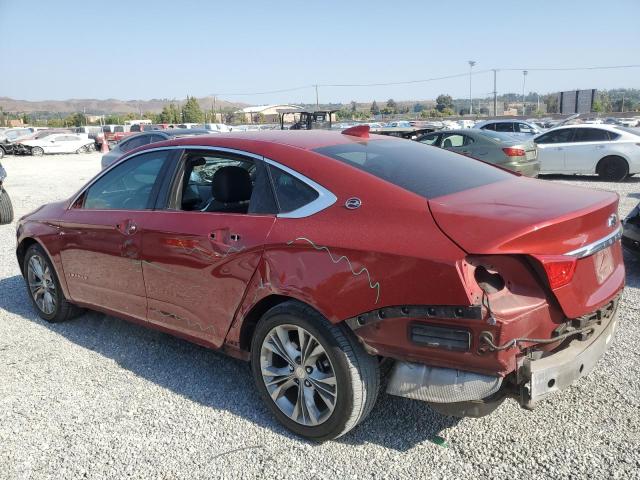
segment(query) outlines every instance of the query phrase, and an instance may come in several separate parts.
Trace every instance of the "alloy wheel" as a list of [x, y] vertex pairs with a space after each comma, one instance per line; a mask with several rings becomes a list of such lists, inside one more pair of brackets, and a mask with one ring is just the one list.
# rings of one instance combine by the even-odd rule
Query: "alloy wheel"
[[335, 409], [338, 391], [335, 371], [325, 349], [315, 337], [305, 329], [297, 325], [283, 324], [275, 327], [266, 335], [262, 343], [260, 355], [260, 366], [263, 381], [272, 400], [284, 414], [292, 420], [304, 426], [316, 426], [326, 421]]
[[58, 299], [57, 290], [53, 278], [52, 273], [46, 261], [40, 255], [32, 255], [28, 262], [27, 271], [27, 276], [29, 288], [34, 301], [40, 310], [47, 315], [51, 315], [55, 312]]

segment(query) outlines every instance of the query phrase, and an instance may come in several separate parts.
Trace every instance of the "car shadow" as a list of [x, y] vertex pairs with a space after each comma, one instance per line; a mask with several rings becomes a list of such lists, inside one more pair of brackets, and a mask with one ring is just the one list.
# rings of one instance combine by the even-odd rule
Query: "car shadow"
[[626, 178], [620, 182], [616, 182], [605, 180], [596, 175], [576, 175], [554, 174], [540, 174], [538, 178], [549, 180], [570, 180], [574, 181], [597, 182], [624, 183], [635, 184], [640, 183], [640, 177], [635, 176]]
[[[190, 400], [216, 410], [225, 410], [288, 438], [315, 445], [290, 433], [276, 421], [257, 395], [248, 363], [224, 355], [170, 335], [94, 311], [87, 311], [77, 318], [68, 322], [52, 324], [40, 319], [28, 296], [22, 276], [17, 275], [0, 280], [0, 308], [58, 334], [75, 344], [113, 360], [122, 368]], [[406, 451], [425, 441], [441, 444], [445, 441], [440, 435], [442, 431], [457, 424], [461, 419], [441, 415], [423, 403], [381, 393], [375, 407], [368, 419], [337, 442], [352, 445], [372, 443], [399, 451]]]

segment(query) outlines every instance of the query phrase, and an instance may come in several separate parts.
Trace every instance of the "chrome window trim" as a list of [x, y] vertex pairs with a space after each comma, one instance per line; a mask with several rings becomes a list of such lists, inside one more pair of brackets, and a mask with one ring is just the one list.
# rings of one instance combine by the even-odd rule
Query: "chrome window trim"
[[284, 213], [280, 213], [276, 215], [279, 218], [304, 218], [315, 214], [331, 206], [337, 201], [337, 197], [330, 191], [321, 185], [298, 172], [273, 160], [257, 154], [240, 150], [223, 147], [194, 145], [180, 145], [146, 149], [132, 154], [128, 154], [117, 160], [107, 167], [78, 193], [69, 204], [68, 209], [97, 181], [117, 165], [135, 156], [156, 151], [173, 150], [207, 150], [234, 154], [249, 157], [266, 163], [284, 171], [307, 185], [318, 193], [318, 197], [313, 201], [293, 211]]
[[612, 245], [622, 237], [622, 226], [618, 226], [616, 230], [610, 234], [592, 243], [566, 253], [563, 255], [583, 258], [592, 255]]

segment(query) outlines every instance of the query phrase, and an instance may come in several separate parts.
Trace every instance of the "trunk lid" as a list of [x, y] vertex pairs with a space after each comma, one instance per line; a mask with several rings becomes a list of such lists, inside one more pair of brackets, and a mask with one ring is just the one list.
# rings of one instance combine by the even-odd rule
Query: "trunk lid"
[[[505, 181], [494, 183], [429, 200], [429, 206], [435, 220], [444, 233], [469, 254], [525, 254], [540, 267], [541, 276], [545, 276], [545, 262], [573, 262], [567, 282], [555, 288], [548, 269], [546, 279], [567, 318], [576, 318], [593, 312], [616, 296], [624, 286], [624, 269], [620, 243], [615, 235], [621, 226], [617, 216], [618, 196], [613, 193], [519, 177]], [[604, 246], [592, 254], [589, 249], [580, 249], [594, 244]], [[611, 239], [614, 239], [601, 244], [602, 239]]]
[[617, 212], [618, 196], [613, 193], [520, 177], [482, 186], [429, 200], [429, 206], [435, 220], [444, 233], [469, 254], [528, 254], [561, 255], [587, 245], [612, 233], [618, 226], [617, 215], [615, 225], [609, 226], [609, 218]]

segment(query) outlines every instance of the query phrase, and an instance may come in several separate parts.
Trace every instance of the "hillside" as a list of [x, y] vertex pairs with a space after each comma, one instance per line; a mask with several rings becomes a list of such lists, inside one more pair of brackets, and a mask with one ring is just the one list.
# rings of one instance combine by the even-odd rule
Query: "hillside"
[[[157, 113], [161, 112], [162, 108], [170, 103], [182, 104], [186, 100], [166, 99], [136, 100], [129, 100], [107, 99], [103, 100], [93, 99], [82, 99], [31, 101], [11, 99], [7, 97], [0, 97], [0, 109], [6, 112], [19, 113], [50, 112], [68, 113], [79, 112], [95, 115], [106, 114], [120, 114], [146, 112]], [[216, 99], [216, 110], [241, 108], [247, 106], [247, 104]], [[203, 97], [197, 99], [202, 109], [210, 110], [213, 106], [214, 97]]]

